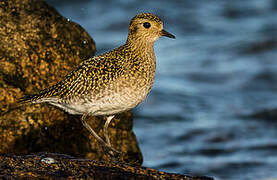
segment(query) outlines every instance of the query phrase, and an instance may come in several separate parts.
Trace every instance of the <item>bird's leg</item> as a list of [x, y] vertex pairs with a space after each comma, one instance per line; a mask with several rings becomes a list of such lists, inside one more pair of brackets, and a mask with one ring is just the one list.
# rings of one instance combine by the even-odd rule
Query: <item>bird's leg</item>
[[98, 135], [90, 126], [86, 121], [86, 116], [87, 118], [88, 114], [84, 114], [81, 119], [82, 123], [89, 131], [101, 144], [105, 146], [109, 146], [102, 138], [98, 136]]
[[[97, 141], [101, 143], [101, 145], [105, 148], [109, 150], [107, 152], [112, 156], [116, 156], [113, 154], [120, 154], [120, 152], [119, 152], [113, 148], [111, 147], [110, 142], [109, 140], [108, 144], [100, 137], [98, 135], [90, 126], [86, 121], [86, 116], [87, 118], [88, 114], [84, 114], [81, 119], [82, 123], [89, 131], [97, 140]], [[105, 136], [106, 138], [106, 135]]]
[[104, 134], [107, 144], [111, 146], [109, 135], [108, 131], [108, 127], [111, 121], [114, 117], [114, 115], [110, 115], [112, 116], [107, 116], [107, 117], [104, 127]]
[[[111, 147], [110, 139], [108, 131], [108, 127], [111, 121], [114, 117], [114, 115], [110, 115], [112, 116], [107, 116], [106, 121], [104, 127], [104, 134], [107, 144]], [[112, 155], [112, 157], [118, 160], [118, 159], [120, 156], [121, 152], [118, 151], [113, 149], [113, 152], [111, 151], [108, 153]]]

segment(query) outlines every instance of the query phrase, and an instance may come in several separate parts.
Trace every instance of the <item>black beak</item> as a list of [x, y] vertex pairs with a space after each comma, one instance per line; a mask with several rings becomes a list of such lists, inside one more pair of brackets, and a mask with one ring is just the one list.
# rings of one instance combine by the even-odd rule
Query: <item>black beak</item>
[[162, 30], [161, 33], [162, 36], [164, 36], [175, 39], [175, 36], [164, 30]]

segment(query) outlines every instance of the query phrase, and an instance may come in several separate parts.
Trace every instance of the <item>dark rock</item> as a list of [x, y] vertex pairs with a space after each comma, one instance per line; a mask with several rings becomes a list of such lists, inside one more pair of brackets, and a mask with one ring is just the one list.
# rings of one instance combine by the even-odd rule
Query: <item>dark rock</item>
[[135, 179], [143, 180], [160, 179], [185, 180], [213, 180], [213, 178], [207, 177], [195, 177], [179, 174], [168, 173], [148, 168], [136, 166], [132, 166], [128, 164], [123, 163], [103, 162], [99, 162], [91, 160], [85, 159], [77, 159], [73, 157], [67, 155], [46, 153], [41, 153], [34, 155], [21, 156], [7, 155], [0, 155], [0, 178], [7, 179], [20, 179], [22, 178], [27, 179], [31, 178], [42, 179], [88, 179], [101, 180], [105, 179], [114, 180], [126, 179], [130, 180]]
[[[35, 93], [59, 81], [78, 64], [83, 60], [93, 56], [95, 51], [95, 43], [85, 30], [77, 24], [68, 20], [57, 13], [55, 9], [51, 7], [41, 0], [9, 0], [0, 2], [0, 107], [0, 153], [28, 154], [42, 151], [63, 153], [82, 158], [90, 158], [96, 160], [110, 160], [110, 158], [104, 155], [101, 147], [83, 126], [79, 116], [72, 116], [59, 109], [45, 104], [29, 105], [11, 111], [12, 106], [17, 99], [24, 95]], [[132, 130], [132, 115], [129, 111], [117, 116], [111, 123], [110, 129], [111, 140], [113, 147], [123, 152], [121, 160], [130, 163], [142, 164], [142, 156], [137, 143], [136, 138]], [[92, 127], [102, 136], [102, 130], [104, 123], [104, 118], [90, 117], [89, 121]]]

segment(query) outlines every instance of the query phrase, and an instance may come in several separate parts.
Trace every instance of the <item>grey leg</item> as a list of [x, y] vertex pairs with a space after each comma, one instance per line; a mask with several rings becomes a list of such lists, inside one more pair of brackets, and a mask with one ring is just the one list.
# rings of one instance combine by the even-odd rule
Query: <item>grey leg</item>
[[108, 131], [108, 127], [111, 121], [114, 117], [114, 115], [110, 115], [112, 116], [107, 116], [107, 119], [104, 126], [104, 134], [106, 141], [109, 146], [111, 146], [109, 135]]

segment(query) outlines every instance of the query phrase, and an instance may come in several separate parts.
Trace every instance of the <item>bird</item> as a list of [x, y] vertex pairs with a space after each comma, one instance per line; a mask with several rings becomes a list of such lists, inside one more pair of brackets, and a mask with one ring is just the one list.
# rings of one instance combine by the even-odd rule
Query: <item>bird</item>
[[[117, 153], [121, 153], [112, 147], [108, 132], [108, 127], [115, 115], [125, 111], [131, 110], [143, 101], [149, 93], [154, 82], [156, 69], [156, 59], [154, 51], [154, 42], [163, 36], [175, 39], [175, 36], [163, 29], [163, 22], [159, 17], [151, 13], [139, 13], [132, 18], [129, 24], [127, 40], [124, 45], [118, 47], [110, 51], [97, 56], [92, 57], [83, 61], [74, 69], [65, 76], [64, 79], [54, 85], [40, 91], [34, 94], [24, 96], [19, 99], [18, 103], [29, 103], [33, 104], [40, 103], [46, 103], [62, 109], [70, 114], [77, 115], [81, 115], [81, 122], [87, 129], [107, 150], [112, 157]], [[103, 130], [105, 140], [100, 137], [90, 126], [86, 121], [88, 116], [104, 116], [106, 119]]]

